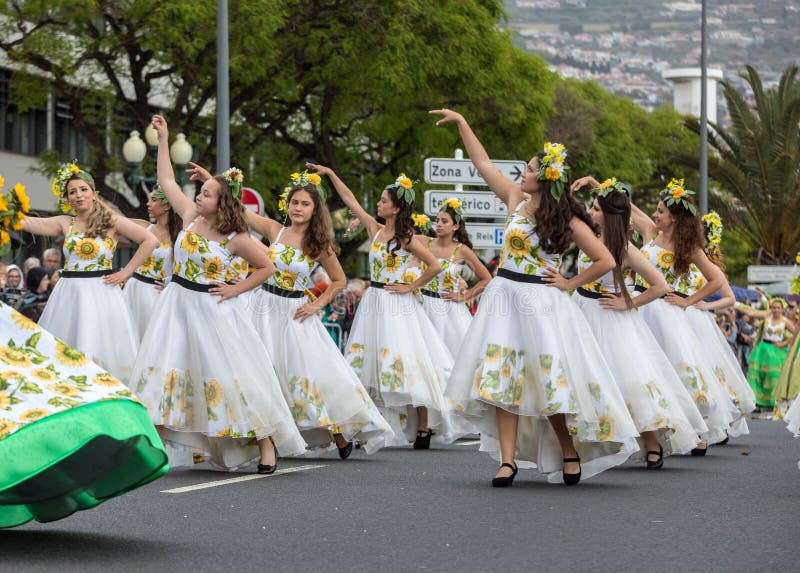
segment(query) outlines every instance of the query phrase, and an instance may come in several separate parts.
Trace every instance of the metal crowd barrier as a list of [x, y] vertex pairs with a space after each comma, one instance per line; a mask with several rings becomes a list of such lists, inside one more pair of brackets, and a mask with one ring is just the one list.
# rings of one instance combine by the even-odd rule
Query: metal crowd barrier
[[332, 323], [323, 321], [322, 323], [325, 328], [337, 344], [340, 352], [343, 352], [345, 345], [344, 334], [340, 325], [336, 323]]

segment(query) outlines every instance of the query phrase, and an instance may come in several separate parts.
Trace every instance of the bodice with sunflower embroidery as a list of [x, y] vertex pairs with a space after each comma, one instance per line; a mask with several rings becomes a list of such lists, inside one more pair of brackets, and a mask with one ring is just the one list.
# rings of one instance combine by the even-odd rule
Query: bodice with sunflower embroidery
[[112, 268], [113, 259], [116, 247], [116, 240], [109, 236], [88, 237], [83, 233], [73, 230], [74, 222], [74, 217], [64, 240], [63, 249], [65, 261], [63, 269], [67, 271], [87, 271], [108, 270]]
[[[172, 246], [171, 242], [159, 242], [149, 258], [147, 258], [137, 270], [137, 273], [143, 276], [157, 280], [162, 281], [172, 274], [173, 261]], [[148, 227], [149, 232], [153, 230], [154, 225]]]
[[174, 251], [174, 264], [173, 273], [195, 283], [204, 284], [209, 284], [216, 281], [223, 281], [225, 277], [225, 272], [230, 266], [234, 257], [226, 247], [227, 243], [235, 236], [235, 232], [228, 235], [224, 240], [219, 242], [210, 240], [196, 232], [192, 228], [196, 220], [186, 228], [181, 231], [176, 240]]
[[243, 258], [238, 256], [234, 256], [226, 267], [224, 277], [224, 281], [228, 283], [232, 283], [234, 279], [238, 277], [241, 280], [246, 279], [250, 271], [249, 263]]
[[[455, 260], [456, 255], [460, 246], [459, 244], [454, 250], [449, 259], [437, 258], [443, 270], [422, 288], [429, 291], [440, 294], [447, 293], [457, 293], [459, 280], [461, 273], [461, 266]], [[428, 248], [430, 249], [432, 238], [428, 243]]]
[[269, 256], [276, 268], [275, 273], [268, 278], [267, 283], [285, 290], [295, 290], [304, 291], [314, 286], [310, 276], [316, 265], [316, 261], [305, 255], [302, 250], [279, 242], [284, 229], [283, 227], [269, 249]]
[[773, 324], [770, 317], [768, 317], [764, 320], [763, 327], [762, 339], [771, 342], [780, 342], [791, 337], [791, 332], [786, 327], [786, 323], [780, 320], [777, 324]]
[[499, 263], [499, 267], [513, 272], [529, 275], [545, 276], [544, 272], [546, 268], [559, 269], [561, 262], [561, 254], [546, 253], [541, 247], [532, 222], [518, 213], [527, 201], [522, 201], [508, 217], [505, 224], [504, 237]]
[[700, 270], [693, 262], [690, 266], [690, 277], [691, 275], [690, 285], [691, 285], [687, 294], [691, 295], [695, 292], [701, 289], [707, 282], [704, 276]]
[[[603, 294], [618, 294], [618, 289], [614, 280], [613, 270], [608, 272], [598, 279], [592, 282], [582, 285], [581, 288], [590, 291]], [[592, 266], [592, 259], [582, 251], [579, 251], [577, 269], [579, 273]]]
[[[690, 295], [694, 278], [690, 271], [682, 275], [677, 275], [674, 268], [675, 254], [671, 251], [665, 249], [655, 244], [655, 238], [641, 249], [642, 254], [649, 259], [650, 263], [658, 269], [664, 277], [670, 291], [675, 291], [681, 294]], [[640, 276], [637, 275], [636, 284], [640, 286], [649, 287], [645, 280]]]
[[402, 248], [397, 248], [394, 253], [390, 252], [388, 248], [388, 243], [379, 242], [377, 239], [380, 232], [374, 238], [371, 245], [369, 256], [369, 263], [371, 271], [371, 280], [377, 282], [386, 284], [406, 282], [403, 276], [409, 261], [412, 256], [410, 252]]

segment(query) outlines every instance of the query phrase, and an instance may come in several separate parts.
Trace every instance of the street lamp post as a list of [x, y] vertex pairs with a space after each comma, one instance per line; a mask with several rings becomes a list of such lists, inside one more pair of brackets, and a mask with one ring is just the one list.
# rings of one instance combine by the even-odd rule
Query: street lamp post
[[[123, 145], [122, 152], [128, 167], [128, 172], [126, 176], [126, 180], [131, 189], [135, 189], [138, 185], [143, 185], [148, 192], [154, 187], [157, 181], [156, 175], [146, 176], [142, 175], [143, 162], [148, 154], [148, 146], [155, 161], [158, 142], [157, 133], [151, 125], [145, 131], [145, 140], [141, 139], [139, 132], [135, 130], [131, 132], [129, 137]], [[186, 168], [193, 155], [193, 149], [183, 133], [178, 133], [175, 140], [170, 147], [170, 156], [175, 166], [176, 182], [182, 187], [187, 184], [189, 180], [186, 174]]]

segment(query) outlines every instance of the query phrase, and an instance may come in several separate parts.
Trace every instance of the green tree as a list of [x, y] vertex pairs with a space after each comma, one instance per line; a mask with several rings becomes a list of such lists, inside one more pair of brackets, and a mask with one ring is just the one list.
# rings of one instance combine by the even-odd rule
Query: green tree
[[[728, 126], [712, 124], [714, 130], [709, 130], [708, 141], [716, 153], [709, 157], [709, 173], [720, 186], [714, 202], [732, 233], [738, 234], [756, 254], [756, 264], [791, 264], [800, 246], [800, 226], [796, 224], [800, 200], [800, 87], [796, 80], [798, 69], [794, 64], [784, 71], [777, 87], [765, 89], [757, 71], [749, 65], [741, 75], [747, 82], [752, 92], [753, 105], [728, 82], [723, 82], [724, 94], [731, 120]], [[699, 133], [699, 126], [697, 120], [689, 120], [690, 128]]]

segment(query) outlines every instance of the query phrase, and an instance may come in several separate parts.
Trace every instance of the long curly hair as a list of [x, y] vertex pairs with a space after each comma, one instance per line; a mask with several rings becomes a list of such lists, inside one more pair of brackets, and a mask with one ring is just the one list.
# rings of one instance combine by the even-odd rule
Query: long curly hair
[[[591, 228], [596, 235], [600, 234], [597, 226], [591, 219], [584, 206], [574, 199], [566, 188], [558, 201], [551, 194], [552, 181], [540, 181], [542, 187], [539, 206], [535, 213], [536, 231], [543, 249], [548, 253], [562, 253], [567, 250], [572, 242], [572, 231], [569, 223], [573, 217], [577, 217]], [[536, 155], [540, 162], [545, 156], [545, 152], [541, 152]], [[565, 187], [569, 187], [569, 182]]]
[[710, 261], [723, 271], [724, 274], [725, 268], [724, 256], [719, 246], [710, 242], [710, 233], [711, 231], [709, 223], [701, 219], [703, 227], [703, 232], [706, 243], [705, 252]]
[[[454, 233], [454, 238], [457, 242], [466, 246], [470, 249], [473, 249], [473, 245], [466, 230], [466, 220], [462, 217], [461, 221], [457, 223], [458, 227]], [[454, 209], [450, 207], [447, 207], [439, 211], [446, 213], [455, 224], [456, 218]]]
[[634, 307], [625, 283], [623, 268], [623, 263], [630, 239], [630, 226], [631, 206], [630, 199], [626, 193], [611, 192], [605, 196], [597, 196], [598, 203], [603, 213], [604, 221], [604, 229], [603, 233], [604, 243], [614, 258], [616, 265], [613, 271], [614, 283], [629, 309]]
[[181, 231], [183, 227], [183, 221], [181, 217], [170, 206], [168, 213], [168, 217], [167, 226], [171, 242], [174, 245], [178, 235]]
[[668, 206], [663, 203], [675, 220], [672, 236], [675, 257], [674, 268], [676, 275], [681, 276], [689, 273], [693, 255], [697, 249], [704, 249], [706, 244], [702, 223], [699, 216], [690, 212], [678, 202]]
[[113, 210], [104, 203], [97, 194], [94, 182], [76, 175], [67, 180], [64, 186], [64, 194], [68, 195], [68, 183], [74, 180], [81, 181], [88, 184], [96, 194], [93, 203], [93, 209], [87, 219], [85, 235], [94, 237], [107, 235], [114, 225], [115, 214]]
[[337, 251], [333, 236], [333, 226], [330, 214], [316, 186], [310, 183], [304, 186], [294, 186], [289, 192], [286, 199], [287, 207], [291, 202], [293, 195], [299, 191], [304, 191], [309, 194], [314, 205], [312, 215], [306, 232], [303, 237], [302, 244], [302, 249], [305, 255], [314, 259], [323, 254]]
[[233, 232], [240, 233], [248, 230], [245, 212], [245, 207], [240, 200], [234, 197], [227, 179], [222, 175], [217, 175], [212, 178], [221, 186], [218, 193], [218, 210], [216, 220], [216, 229], [222, 234], [227, 235]]
[[395, 219], [395, 234], [387, 243], [388, 250], [393, 254], [413, 239], [415, 229], [412, 216], [414, 204], [405, 201], [398, 198], [396, 184], [385, 188], [388, 193], [393, 206], [400, 209]]

